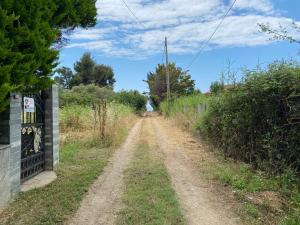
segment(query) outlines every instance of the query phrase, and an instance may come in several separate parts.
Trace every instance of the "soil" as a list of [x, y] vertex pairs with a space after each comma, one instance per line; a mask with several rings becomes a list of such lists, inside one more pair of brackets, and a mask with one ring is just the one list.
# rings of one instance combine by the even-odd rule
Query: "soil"
[[[117, 150], [103, 173], [93, 185], [88, 193], [75, 217], [71, 220], [69, 224], [76, 225], [109, 225], [114, 224], [117, 213], [122, 207], [121, 197], [124, 189], [123, 180], [123, 172], [128, 167], [138, 143], [141, 138], [146, 139], [152, 143], [153, 149], [163, 159], [186, 220], [188, 225], [237, 225], [242, 223], [235, 213], [236, 206], [231, 193], [220, 191], [211, 183], [208, 182], [201, 173], [201, 162], [206, 161], [213, 162], [210, 155], [203, 147], [202, 143], [187, 133], [180, 130], [161, 117], [153, 114], [148, 114], [137, 123], [131, 131], [126, 141], [121, 148]], [[141, 132], [141, 126], [145, 126], [148, 132]]]
[[121, 196], [123, 189], [123, 172], [127, 167], [130, 162], [136, 148], [141, 127], [144, 119], [140, 119], [131, 130], [127, 139], [123, 145], [117, 150], [115, 152], [112, 158], [102, 174], [92, 186], [89, 191], [87, 195], [83, 201], [80, 208], [73, 219], [66, 224], [73, 225], [110, 225], [114, 224], [117, 214], [121, 207]]

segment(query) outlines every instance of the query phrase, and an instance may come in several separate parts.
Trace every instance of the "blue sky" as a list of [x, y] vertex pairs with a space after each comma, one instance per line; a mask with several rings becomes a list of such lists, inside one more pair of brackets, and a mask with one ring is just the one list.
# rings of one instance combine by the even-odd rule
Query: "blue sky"
[[[147, 86], [143, 81], [146, 77], [148, 72], [153, 71], [158, 63], [162, 63], [164, 37], [167, 36], [169, 40], [170, 61], [174, 61], [179, 66], [186, 69], [194, 57], [220, 22], [221, 19], [234, 0], [126, 0], [127, 4], [131, 8], [138, 20], [132, 15], [121, 0], [97, 0], [98, 22], [96, 26], [87, 30], [81, 29], [76, 30], [69, 38], [69, 43], [61, 50], [60, 59], [60, 66], [67, 66], [73, 69], [73, 64], [87, 51], [91, 52], [97, 63], [110, 65], [114, 70], [117, 82], [115, 86], [115, 90], [128, 89], [136, 89], [142, 92], [147, 91]], [[229, 60], [232, 64], [232, 70], [237, 72], [246, 67], [250, 69], [255, 68], [258, 62], [265, 66], [275, 60], [288, 59], [300, 60], [299, 45], [282, 42], [270, 41], [268, 35], [259, 32], [258, 23], [268, 23], [272, 27], [277, 29], [280, 24], [289, 30], [293, 21], [300, 25], [300, 0], [237, 0], [236, 4], [210, 43], [204, 45], [204, 50], [190, 68], [190, 73], [195, 80], [197, 88], [204, 92], [208, 90], [211, 82], [219, 79], [220, 73], [226, 69]], [[295, 37], [300, 39], [299, 34], [291, 31]]]

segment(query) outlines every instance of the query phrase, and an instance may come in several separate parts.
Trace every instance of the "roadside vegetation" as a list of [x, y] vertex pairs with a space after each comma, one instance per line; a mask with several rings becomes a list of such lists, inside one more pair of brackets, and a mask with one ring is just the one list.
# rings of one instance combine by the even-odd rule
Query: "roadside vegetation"
[[[93, 86], [80, 86], [74, 92], [83, 94], [82, 96], [72, 95], [68, 96], [67, 100], [73, 104], [64, 104], [60, 109], [60, 162], [56, 172], [58, 177], [54, 182], [47, 186], [42, 188], [32, 190], [25, 193], [20, 193], [17, 197], [0, 215], [0, 224], [30, 224], [34, 225], [45, 224], [62, 224], [72, 216], [78, 209], [81, 201], [86, 194], [90, 186], [102, 172], [109, 159], [114, 152], [114, 149], [124, 141], [127, 136], [129, 130], [136, 121], [136, 117], [135, 111], [132, 107], [114, 102], [109, 102], [102, 104], [96, 97], [95, 90], [99, 90], [98, 97], [104, 98], [101, 91], [101, 88]], [[77, 102], [78, 99], [84, 99], [83, 96], [87, 96], [87, 101], [81, 102]], [[60, 100], [65, 101], [64, 96]], [[102, 93], [106, 94], [107, 90]], [[91, 107], [94, 103], [95, 107]]]
[[[169, 105], [165, 102], [161, 104], [161, 109], [164, 114], [173, 119], [180, 127], [190, 130], [205, 140], [217, 154], [222, 156], [217, 164], [207, 166], [207, 173], [209, 178], [216, 179], [221, 183], [230, 187], [245, 204], [244, 210], [245, 220], [252, 224], [276, 224], [295, 225], [300, 223], [300, 178], [299, 174], [300, 168], [300, 76], [300, 66], [293, 62], [271, 64], [266, 70], [245, 71], [244, 78], [240, 81], [224, 85], [224, 82], [213, 82], [210, 94], [184, 97], [170, 101]], [[280, 205], [277, 209], [272, 208], [273, 200]], [[204, 104], [205, 110], [200, 109]]]
[[119, 212], [116, 224], [119, 225], [137, 224], [144, 225], [163, 225], [167, 224], [172, 225], [180, 225], [185, 223], [182, 213], [170, 180], [162, 159], [154, 150], [158, 146], [151, 146], [143, 139], [140, 143], [130, 167], [125, 173], [125, 190], [123, 197], [124, 208]]

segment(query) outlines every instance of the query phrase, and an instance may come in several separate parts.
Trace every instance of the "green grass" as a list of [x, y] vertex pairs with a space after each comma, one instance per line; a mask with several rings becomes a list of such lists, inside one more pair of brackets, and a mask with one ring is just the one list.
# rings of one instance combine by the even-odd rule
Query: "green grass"
[[197, 106], [200, 104], [205, 104], [207, 101], [208, 97], [202, 94], [196, 94], [194, 95], [186, 96], [175, 99], [168, 105], [168, 103], [166, 101], [162, 103], [161, 102], [160, 109], [166, 116], [173, 116], [177, 113], [197, 113]]
[[51, 225], [61, 224], [73, 214], [79, 208], [81, 200], [82, 200], [90, 186], [102, 171], [113, 151], [108, 148], [88, 148], [82, 143], [76, 142], [67, 144], [61, 149], [60, 156], [60, 165], [56, 172], [59, 178], [46, 187], [19, 194], [16, 200], [6, 209], [0, 214], [0, 224], [3, 225], [9, 224], [36, 225], [44, 224]]
[[[178, 126], [186, 130], [194, 133], [198, 132], [197, 129], [197, 125], [198, 127], [197, 121], [200, 121], [205, 109], [207, 101], [209, 97], [206, 96], [202, 94], [197, 94], [193, 95], [181, 97], [177, 99], [172, 100], [170, 104], [169, 105], [166, 101], [162, 103], [161, 102], [160, 109], [166, 117], [170, 117], [171, 118], [176, 122]], [[201, 104], [201, 106], [203, 111], [199, 111], [200, 107]]]
[[[207, 165], [205, 173], [209, 179], [214, 179], [226, 186], [230, 186], [236, 194], [237, 197], [243, 202], [244, 206], [241, 212], [241, 216], [247, 224], [270, 224], [266, 222], [272, 221], [272, 224], [289, 225], [293, 225], [300, 224], [300, 198], [299, 181], [296, 175], [290, 171], [287, 171], [281, 175], [276, 176], [257, 170], [253, 170], [249, 165], [231, 160], [219, 160], [218, 164]], [[272, 212], [267, 203], [262, 205], [255, 205], [246, 201], [244, 196], [249, 193], [257, 193], [263, 191], [273, 191], [281, 194], [281, 196], [285, 199], [286, 205], [283, 212]]]
[[117, 220], [117, 225], [176, 225], [185, 224], [174, 190], [172, 189], [169, 177], [161, 159], [155, 155], [147, 144], [141, 144], [136, 152], [134, 160], [125, 174], [125, 192], [123, 196], [124, 207], [119, 214]]

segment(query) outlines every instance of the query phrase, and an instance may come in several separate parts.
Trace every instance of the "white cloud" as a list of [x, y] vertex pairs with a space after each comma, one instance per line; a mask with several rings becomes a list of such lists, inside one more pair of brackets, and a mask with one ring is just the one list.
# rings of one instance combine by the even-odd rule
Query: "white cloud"
[[[78, 30], [71, 37], [71, 43], [67, 48], [83, 48], [89, 50], [95, 50], [107, 55], [127, 57], [144, 57], [156, 54], [162, 54], [164, 36], [168, 36], [170, 44], [170, 53], [185, 54], [196, 52], [207, 40], [216, 27], [220, 22], [221, 18], [228, 9], [233, 0], [227, 1], [227, 4], [222, 0], [126, 0], [127, 3], [139, 19], [139, 22], [130, 14], [124, 5], [121, 0], [97, 0], [98, 16], [98, 27], [88, 30]], [[237, 46], [252, 46], [270, 44], [268, 36], [260, 32], [257, 23], [268, 23], [276, 27], [280, 24], [287, 26], [293, 21], [288, 18], [280, 16], [275, 10], [271, 0], [237, 0], [236, 5], [226, 19], [210, 43], [207, 49]]]
[[[235, 3], [235, 8], [240, 9], [250, 9], [255, 10], [258, 12], [260, 12], [268, 14], [273, 14], [274, 12], [274, 8], [272, 2], [269, 0], [237, 0], [236, 5]], [[231, 0], [232, 2], [234, 1], [232, 0]]]

